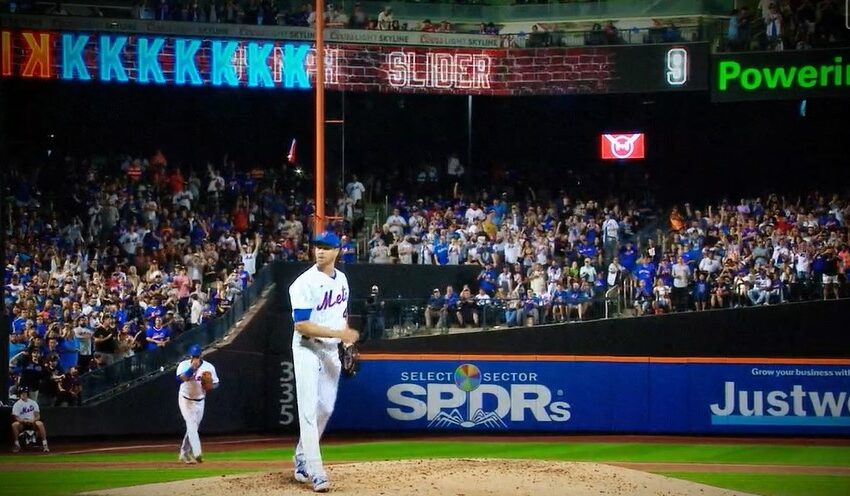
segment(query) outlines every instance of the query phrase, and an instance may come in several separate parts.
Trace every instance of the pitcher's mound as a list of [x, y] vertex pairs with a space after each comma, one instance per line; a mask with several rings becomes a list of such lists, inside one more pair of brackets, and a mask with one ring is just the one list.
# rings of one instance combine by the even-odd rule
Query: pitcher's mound
[[[546, 495], [570, 496], [629, 495], [687, 495], [714, 496], [742, 494], [713, 487], [638, 471], [601, 464], [523, 460], [481, 459], [430, 459], [424, 460], [370, 462], [330, 465], [326, 468], [332, 485], [331, 492], [343, 495], [368, 496], [383, 495], [462, 496], [487, 495], [491, 496]], [[85, 493], [93, 495], [128, 496], [272, 496], [313, 494], [310, 485], [297, 483], [292, 478], [291, 469], [283, 473], [260, 473], [204, 478]]]

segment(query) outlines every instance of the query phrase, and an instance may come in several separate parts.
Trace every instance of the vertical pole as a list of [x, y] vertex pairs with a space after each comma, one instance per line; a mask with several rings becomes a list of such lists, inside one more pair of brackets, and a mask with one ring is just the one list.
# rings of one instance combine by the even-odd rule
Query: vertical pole
[[466, 158], [467, 166], [466, 176], [468, 177], [471, 172], [472, 166], [472, 95], [468, 95], [467, 116], [467, 156]]
[[315, 175], [316, 209], [314, 228], [314, 235], [324, 230], [325, 214], [325, 165], [324, 161], [325, 143], [325, 120], [324, 81], [325, 77], [324, 42], [324, 15], [323, 0], [316, 0], [316, 17], [315, 32], [316, 38], [315, 47], [316, 69], [315, 83], [316, 99], [315, 117], [316, 167]]
[[342, 139], [341, 137], [342, 145], [341, 161], [342, 165], [340, 173], [342, 183], [342, 187], [345, 188], [345, 94], [344, 90], [340, 96], [342, 99], [342, 125], [341, 123], [342, 131]]
[[[4, 167], [0, 171], [0, 261], [4, 269], [7, 257], [6, 248], [6, 234], [7, 224], [8, 214], [6, 210], [7, 199], [5, 195], [6, 177], [8, 169], [7, 140], [5, 129], [5, 122], [7, 111], [5, 104], [5, 83], [0, 79], [0, 163]], [[0, 302], [3, 306], [0, 315], [0, 387], [0, 400], [5, 404], [8, 400], [8, 389], [7, 385], [9, 381], [8, 371], [9, 355], [9, 343], [11, 330], [9, 317], [6, 312], [5, 299], [5, 285], [0, 285]]]

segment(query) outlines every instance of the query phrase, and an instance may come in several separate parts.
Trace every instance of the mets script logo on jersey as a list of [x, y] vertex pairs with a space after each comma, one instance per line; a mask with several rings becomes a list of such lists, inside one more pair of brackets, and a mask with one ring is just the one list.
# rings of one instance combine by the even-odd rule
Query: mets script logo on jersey
[[338, 293], [334, 298], [334, 290], [329, 290], [325, 292], [322, 302], [315, 308], [319, 311], [323, 310], [328, 309], [336, 305], [341, 304], [347, 301], [348, 296], [344, 287], [339, 295]]
[[[564, 422], [570, 419], [569, 403], [553, 400], [553, 393], [546, 385], [529, 383], [537, 380], [537, 372], [483, 372], [474, 364], [462, 364], [453, 372], [402, 372], [402, 381], [429, 381], [426, 385], [406, 383], [393, 385], [387, 392], [388, 401], [396, 406], [387, 408], [388, 415], [395, 420], [413, 421], [425, 418], [430, 428], [508, 428], [508, 422], [525, 422], [529, 412], [535, 422]], [[453, 380], [448, 383], [431, 383], [432, 380]], [[556, 390], [556, 396], [564, 396], [563, 390]], [[492, 382], [521, 382], [501, 385]]]

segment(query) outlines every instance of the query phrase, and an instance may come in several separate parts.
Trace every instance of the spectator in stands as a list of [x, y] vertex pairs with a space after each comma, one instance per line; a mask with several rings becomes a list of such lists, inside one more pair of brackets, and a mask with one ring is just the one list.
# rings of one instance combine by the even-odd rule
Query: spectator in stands
[[[606, 37], [601, 25], [598, 23], [594, 23], [592, 27], [590, 32], [586, 33], [585, 44], [593, 46], [596, 45], [603, 45], [606, 41]], [[548, 34], [547, 37], [547, 44], [541, 46], [548, 46]], [[532, 32], [532, 36], [535, 34]]]
[[696, 311], [704, 311], [708, 300], [709, 288], [709, 283], [707, 282], [705, 273], [700, 273], [693, 286], [692, 295]]
[[605, 44], [611, 45], [615, 44], [619, 44], [623, 42], [622, 38], [620, 37], [618, 29], [614, 25], [613, 21], [608, 20], [606, 23], [604, 28]]
[[94, 341], [94, 348], [95, 352], [99, 352], [103, 355], [107, 365], [111, 365], [117, 359], [123, 358], [118, 352], [118, 330], [113, 319], [110, 315], [103, 318], [99, 327], [96, 328], [93, 335]]
[[386, 5], [383, 10], [379, 14], [377, 18], [377, 30], [391, 30], [393, 20], [392, 8]]
[[58, 392], [58, 384], [61, 379], [63, 372], [59, 365], [59, 356], [55, 353], [49, 353], [43, 363], [44, 369], [44, 376], [40, 388], [40, 393], [37, 401], [40, 406], [54, 406]]
[[783, 48], [781, 37], [783, 32], [782, 17], [776, 4], [770, 1], [767, 11], [764, 15], [764, 20], [766, 28], [766, 34], [769, 49], [778, 50], [782, 50]]
[[466, 327], [470, 325], [479, 326], [479, 308], [475, 298], [474, 298], [468, 285], [465, 285], [459, 294], [457, 306], [458, 306], [457, 317], [460, 327]]
[[56, 401], [56, 406], [80, 406], [82, 397], [82, 383], [79, 377], [79, 370], [75, 367], [71, 367], [61, 378], [58, 384], [58, 393]]
[[672, 303], [670, 297], [671, 288], [665, 282], [663, 278], [659, 277], [656, 281], [653, 291], [654, 302], [653, 303], [653, 308], [656, 314], [659, 314], [670, 311], [672, 307]]
[[360, 3], [356, 1], [351, 15], [349, 18], [349, 27], [352, 29], [366, 29], [368, 26], [368, 18]]
[[34, 401], [38, 401], [41, 386], [47, 379], [47, 373], [42, 360], [43, 352], [41, 346], [34, 342], [34, 346], [32, 346], [28, 353], [20, 357], [19, 360], [22, 364], [20, 371], [19, 385], [26, 388], [29, 392], [29, 397]]
[[737, 50], [740, 45], [739, 15], [738, 9], [733, 7], [727, 22], [727, 37], [726, 35], [727, 48], [731, 50]]
[[822, 251], [823, 261], [823, 274], [822, 278], [823, 284], [823, 300], [829, 299], [830, 290], [833, 294], [836, 300], [839, 298], [838, 283], [838, 275], [840, 271], [839, 265], [841, 261], [836, 254], [833, 246], [828, 246]]
[[592, 264], [591, 258], [585, 258], [584, 263], [579, 272], [579, 276], [582, 281], [588, 282], [592, 282], [596, 279], [597, 275], [596, 268]]
[[447, 327], [447, 308], [445, 304], [445, 300], [440, 293], [439, 288], [434, 288], [431, 295], [428, 300], [425, 312], [426, 328], [434, 328], [435, 318], [436, 320], [436, 327], [442, 328]]
[[646, 280], [640, 279], [634, 291], [633, 297], [635, 311], [637, 316], [646, 315], [652, 307], [654, 298], [652, 291], [647, 285]]
[[[550, 36], [546, 29], [537, 24], [533, 24], [526, 46], [530, 48], [547, 47], [551, 44]], [[587, 44], [595, 44], [588, 41]]]
[[48, 15], [61, 16], [66, 16], [70, 15], [68, 11], [64, 8], [61, 2], [56, 2], [54, 6], [48, 11]]
[[446, 324], [448, 326], [455, 322], [463, 324], [462, 318], [459, 311], [459, 296], [454, 290], [452, 286], [447, 286], [445, 294], [443, 298], [443, 305], [447, 317]]
[[751, 37], [752, 36], [751, 27], [752, 22], [749, 10], [746, 6], [742, 6], [738, 11], [738, 18], [737, 25], [738, 33], [737, 42], [733, 45], [733, 49], [738, 50], [749, 50]]
[[[226, 0], [226, 2], [223, 11], [223, 22], [227, 23], [232, 24], [239, 22], [240, 12], [239, 3], [235, 0]], [[303, 19], [304, 25], [306, 25], [306, 15]]]
[[169, 342], [171, 338], [170, 330], [163, 325], [163, 318], [158, 316], [154, 319], [154, 323], [148, 327], [146, 334], [147, 348], [149, 350], [165, 347]]
[[330, 28], [345, 28], [349, 23], [349, 17], [342, 9], [339, 5], [329, 4], [327, 9], [326, 18], [327, 22], [326, 26]]

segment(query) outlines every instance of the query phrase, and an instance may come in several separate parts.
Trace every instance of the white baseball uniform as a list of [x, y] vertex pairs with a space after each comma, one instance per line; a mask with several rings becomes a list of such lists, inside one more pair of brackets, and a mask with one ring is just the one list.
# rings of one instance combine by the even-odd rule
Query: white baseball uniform
[[25, 401], [19, 398], [14, 404], [12, 410], [13, 417], [16, 417], [25, 422], [35, 422], [35, 413], [40, 413], [40, 409], [36, 401], [29, 398]]
[[[307, 471], [311, 476], [324, 475], [319, 443], [322, 434], [331, 416], [336, 399], [338, 383], [341, 369], [338, 352], [339, 338], [306, 338], [296, 331], [293, 335], [293, 358], [296, 381], [297, 402], [300, 426], [300, 437], [295, 456], [304, 458], [307, 464]], [[289, 292], [294, 322], [309, 321], [332, 329], [341, 331], [347, 328], [349, 290], [346, 275], [336, 269], [332, 277], [322, 272], [315, 265], [301, 274], [290, 286]]]
[[[180, 455], [189, 455], [196, 458], [202, 454], [202, 450], [198, 430], [203, 417], [205, 398], [206, 394], [201, 385], [201, 377], [205, 371], [211, 372], [214, 385], [218, 385], [219, 381], [215, 367], [205, 359], [194, 375], [194, 380], [181, 382], [178, 393], [178, 405], [186, 425], [186, 431], [180, 449]], [[191, 359], [181, 361], [176, 370], [176, 374], [178, 379], [191, 368]]]

